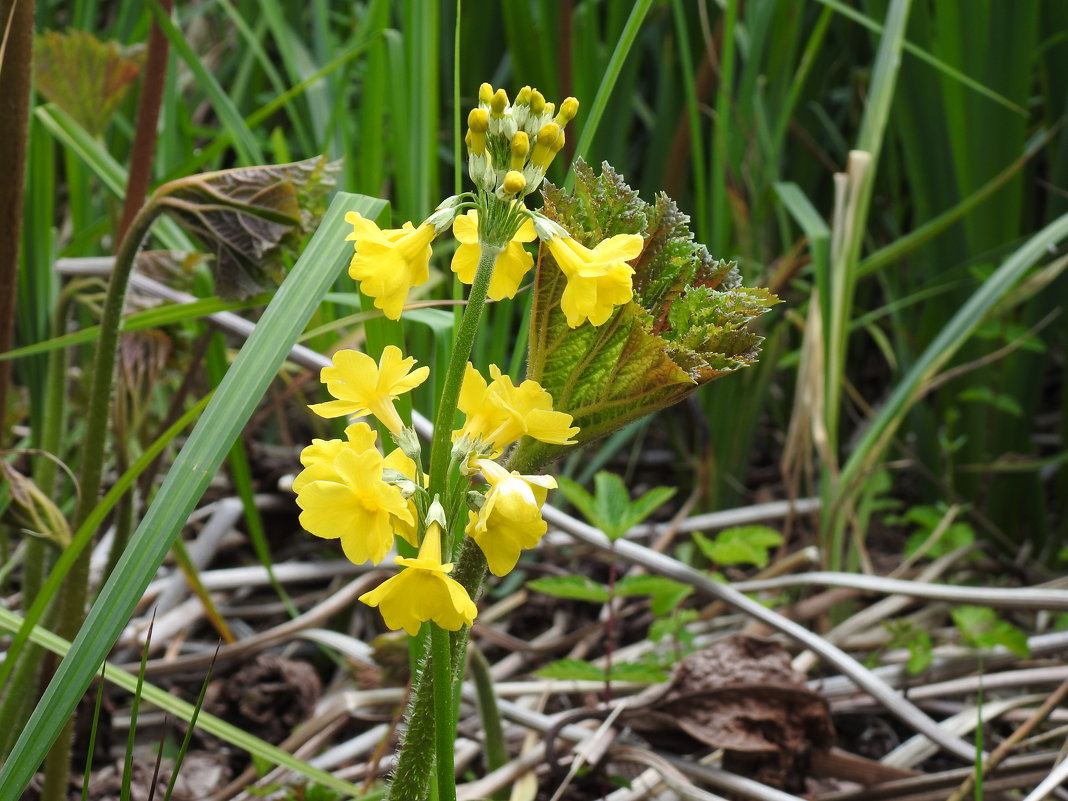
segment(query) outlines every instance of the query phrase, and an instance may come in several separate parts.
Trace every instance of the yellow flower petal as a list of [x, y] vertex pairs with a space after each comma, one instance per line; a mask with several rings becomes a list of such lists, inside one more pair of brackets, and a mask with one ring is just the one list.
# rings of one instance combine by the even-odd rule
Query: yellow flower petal
[[508, 471], [490, 460], [477, 460], [476, 464], [489, 484], [484, 503], [478, 513], [470, 512], [466, 532], [483, 551], [490, 569], [495, 575], [502, 576], [514, 569], [522, 550], [536, 546], [546, 531], [546, 525], [541, 514], [541, 506], [545, 501], [548, 489], [556, 487], [556, 481], [550, 476], [530, 476]]
[[[306, 468], [295, 480], [301, 525], [313, 535], [329, 539], [340, 539], [345, 555], [357, 565], [369, 560], [375, 563], [381, 562], [393, 545], [393, 520], [398, 519], [409, 524], [414, 524], [414, 517], [399, 489], [382, 481], [382, 457], [374, 447], [359, 452], [349, 444], [342, 443], [331, 463], [317, 462]], [[315, 457], [323, 456], [325, 449], [320, 448]]]
[[348, 239], [354, 240], [355, 253], [350, 263], [349, 276], [360, 283], [361, 292], [375, 299], [373, 304], [391, 319], [399, 319], [410, 289], [426, 282], [429, 276], [428, 265], [432, 252], [430, 244], [436, 234], [435, 225], [423, 224], [416, 230], [409, 221], [400, 229], [381, 230], [372, 222], [352, 212], [345, 218], [355, 227]]
[[403, 424], [394, 406], [397, 397], [422, 383], [429, 374], [429, 368], [423, 367], [412, 370], [416, 360], [410, 357], [404, 358], [397, 346], [389, 345], [384, 349], [378, 364], [366, 354], [352, 350], [341, 350], [334, 355], [331, 366], [322, 369], [320, 377], [336, 400], [309, 406], [313, 411], [324, 417], [347, 415], [362, 416], [373, 413], [393, 434], [399, 433]]
[[643, 237], [633, 234], [621, 234], [603, 241], [591, 250], [569, 237], [549, 239], [548, 247], [568, 282], [559, 302], [570, 327], [575, 328], [588, 320], [594, 326], [601, 325], [610, 318], [616, 307], [629, 301], [632, 296], [632, 278], [634, 271], [626, 262], [638, 257], [644, 245]]
[[411, 637], [417, 634], [422, 622], [432, 620], [445, 629], [453, 631], [472, 623], [477, 614], [477, 608], [462, 585], [445, 575], [452, 569], [452, 565], [440, 563], [440, 527], [432, 522], [428, 527], [418, 558], [397, 558], [396, 562], [406, 568], [370, 592], [359, 597], [362, 602], [379, 608], [387, 627], [394, 630], [403, 628]]
[[454, 439], [466, 436], [473, 440], [480, 440], [491, 448], [491, 456], [496, 457], [509, 445], [528, 435], [540, 440], [556, 444], [573, 444], [571, 437], [579, 431], [571, 425], [573, 417], [565, 413], [552, 411], [552, 396], [536, 382], [527, 379], [518, 387], [494, 365], [489, 366], [493, 382], [488, 385], [478, 371], [468, 365], [457, 406], [467, 417], [463, 428], [454, 432]]
[[[514, 297], [525, 275], [533, 265], [533, 257], [523, 248], [523, 243], [533, 241], [537, 236], [532, 222], [527, 218], [513, 238], [499, 255], [496, 261], [487, 294], [490, 299], [495, 300]], [[478, 212], [472, 209], [454, 220], [453, 231], [457, 241], [461, 243], [454, 254], [451, 269], [463, 283], [469, 284], [473, 282], [480, 254], [478, 243]]]

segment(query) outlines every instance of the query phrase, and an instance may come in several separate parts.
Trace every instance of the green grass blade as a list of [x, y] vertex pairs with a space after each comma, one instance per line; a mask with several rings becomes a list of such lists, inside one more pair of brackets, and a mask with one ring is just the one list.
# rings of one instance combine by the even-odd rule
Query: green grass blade
[[[1027, 110], [1004, 96], [970, 77], [921, 48], [906, 40], [903, 44], [903, 50], [918, 58], [944, 74], [985, 97], [1024, 117], [1029, 117]], [[848, 6], [838, 0], [817, 0], [821, 3], [877, 34], [883, 34], [884, 28], [879, 22]]]
[[278, 291], [221, 384], [175, 462], [110, 578], [105, 584], [69, 652], [63, 660], [0, 773], [0, 786], [25, 788], [120, 633], [183, 525], [209, 484], [235, 440], [323, 296], [350, 257], [344, 239], [348, 227], [343, 218], [346, 211], [361, 210], [372, 218], [379, 201], [339, 192], [313, 238]]
[[196, 78], [198, 83], [207, 95], [223, 126], [229, 134], [242, 165], [260, 164], [264, 162], [263, 152], [251, 128], [248, 127], [227, 93], [222, 88], [212, 73], [188, 43], [183, 34], [158, 4], [154, 2], [151, 6], [156, 22], [175, 50]]
[[[260, 297], [236, 303], [216, 298], [208, 298], [186, 303], [170, 303], [128, 315], [123, 321], [120, 331], [130, 332], [190, 321], [216, 313], [259, 307], [266, 304], [266, 297]], [[42, 342], [0, 354], [0, 361], [20, 358], [93, 341], [99, 336], [99, 326], [91, 326]]]
[[[634, 5], [602, 78], [596, 95], [588, 113], [582, 121], [581, 132], [575, 152], [575, 157], [585, 157], [589, 150], [618, 78], [640, 28], [652, 4], [652, 0], [637, 0]], [[573, 184], [573, 170], [569, 170], [565, 185], [570, 188]]]
[[[124, 198], [128, 172], [107, 151], [99, 140], [95, 139], [70, 116], [53, 104], [36, 107], [34, 115], [54, 137], [81, 160], [100, 180], [114, 197]], [[173, 219], [162, 215], [153, 226], [153, 232], [166, 248], [181, 251], [197, 251], [196, 247]]]
[[67, 574], [85, 547], [118, 501], [170, 442], [198, 416], [210, 399], [210, 394], [193, 406], [152, 443], [108, 491], [79, 529], [73, 535], [70, 543], [60, 556], [26, 614], [26, 621], [8, 648], [4, 661], [0, 665], [0, 688], [4, 687], [15, 666], [18, 655], [29, 638], [31, 628], [40, 620], [52, 599], [56, 596]]
[[858, 277], [873, 273], [899, 260], [905, 255], [922, 246], [944, 231], [994, 194], [1010, 180], [1017, 175], [1026, 164], [1046, 146], [1055, 131], [1049, 130], [1041, 132], [1033, 138], [1022, 155], [980, 188], [970, 194], [957, 204], [930, 220], [871, 254], [861, 261], [857, 269]]
[[854, 448], [841, 473], [841, 485], [846, 492], [854, 491], [870, 467], [881, 455], [909, 409], [922, 396], [929, 381], [965, 342], [982, 322], [985, 315], [1009, 292], [1035, 263], [1068, 236], [1068, 213], [1046, 226], [1016, 251], [987, 279], [950, 320], [902, 378]]
[[[311, 765], [253, 735], [202, 710], [197, 717], [194, 705], [180, 699], [163, 689], [145, 681], [142, 686], [142, 700], [186, 722], [196, 719], [200, 729], [240, 748], [250, 754], [273, 764], [289, 769], [347, 797], [361, 798], [365, 801], [378, 797], [381, 793], [372, 793], [361, 796], [359, 788]], [[72, 644], [40, 626], [35, 626], [31, 633], [32, 642], [56, 654], [65, 657], [72, 652]], [[106, 681], [131, 693], [136, 692], [138, 677], [115, 665], [106, 663]], [[25, 621], [15, 613], [0, 606], [0, 630], [14, 631], [19, 629]], [[0, 787], [5, 789], [15, 786], [9, 779], [8, 767], [13, 763], [9, 760], [0, 773]]]

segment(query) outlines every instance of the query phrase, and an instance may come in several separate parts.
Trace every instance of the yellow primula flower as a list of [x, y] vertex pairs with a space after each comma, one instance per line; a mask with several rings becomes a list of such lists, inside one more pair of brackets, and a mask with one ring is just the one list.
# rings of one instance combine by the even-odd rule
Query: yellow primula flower
[[498, 576], [504, 576], [514, 568], [522, 550], [535, 547], [546, 532], [547, 526], [541, 515], [541, 506], [545, 501], [548, 490], [558, 485], [552, 476], [522, 475], [515, 471], [509, 472], [494, 462], [485, 459], [474, 462], [490, 486], [483, 505], [478, 512], [470, 511], [466, 532], [483, 551], [491, 572]]
[[[375, 447], [377, 435], [370, 426], [362, 422], [350, 424], [345, 430], [346, 440], [335, 439], [329, 440], [313, 439], [312, 444], [304, 448], [300, 455], [301, 464], [306, 468], [321, 464], [332, 465], [335, 458], [342, 449], [349, 448], [359, 452]], [[304, 470], [295, 477], [292, 487], [294, 492], [299, 492], [302, 487], [309, 482], [308, 470]]]
[[369, 560], [376, 564], [382, 561], [393, 545], [393, 517], [412, 525], [414, 519], [403, 496], [398, 488], [382, 480], [383, 458], [374, 447], [361, 451], [342, 445], [331, 462], [317, 461], [305, 469], [294, 483], [298, 487], [297, 504], [303, 510], [299, 518], [301, 525], [311, 534], [328, 539], [340, 539], [345, 556], [356, 565]]
[[569, 327], [576, 328], [588, 319], [592, 325], [599, 326], [608, 320], [615, 307], [628, 302], [632, 296], [632, 277], [635, 271], [625, 262], [638, 258], [645, 240], [638, 234], [620, 234], [603, 241], [591, 250], [570, 237], [554, 237], [548, 241], [549, 249], [568, 282], [561, 298], [561, 308], [564, 313]]
[[429, 522], [417, 558], [396, 558], [396, 563], [406, 568], [371, 591], [360, 596], [359, 600], [368, 605], [379, 608], [387, 627], [392, 630], [404, 629], [410, 636], [416, 636], [423, 621], [432, 620], [446, 630], [455, 631], [466, 625], [471, 625], [477, 614], [477, 608], [462, 585], [446, 575], [453, 570], [453, 565], [441, 563], [440, 526], [437, 522]]
[[[418, 523], [417, 509], [413, 500], [407, 499], [408, 509], [412, 518], [410, 522], [399, 518], [395, 518], [393, 527], [396, 534], [404, 539], [413, 546], [419, 546], [417, 527]], [[384, 468], [396, 470], [414, 482], [416, 478], [416, 463], [398, 447], [385, 457], [383, 463]]]
[[[493, 300], [514, 297], [524, 276], [533, 266], [533, 257], [524, 249], [523, 244], [534, 240], [537, 236], [532, 222], [528, 218], [504, 250], [498, 255], [488, 290], [488, 297]], [[453, 233], [460, 245], [455, 252], [451, 264], [452, 270], [465, 285], [473, 283], [480, 255], [477, 211], [473, 209], [453, 221]]]
[[563, 412], [552, 411], [552, 396], [536, 382], [529, 379], [516, 388], [508, 375], [503, 375], [496, 365], [490, 365], [489, 369], [493, 381], [488, 384], [480, 373], [469, 363], [461, 388], [457, 406], [467, 417], [463, 428], [454, 432], [454, 439], [466, 437], [473, 441], [478, 440], [489, 447], [492, 458], [500, 455], [506, 447], [526, 435], [543, 442], [554, 444], [574, 444], [573, 436], [579, 432], [572, 424], [572, 416]]
[[354, 241], [355, 254], [350, 262], [349, 275], [360, 284], [360, 289], [364, 294], [373, 298], [375, 307], [381, 309], [387, 318], [398, 320], [410, 289], [426, 282], [429, 276], [428, 266], [432, 251], [430, 244], [436, 234], [436, 226], [426, 223], [417, 228], [407, 221], [402, 228], [382, 230], [372, 221], [355, 212], [348, 212], [344, 219], [353, 225], [354, 231], [345, 239]]
[[313, 411], [323, 417], [331, 418], [345, 415], [362, 416], [371, 414], [381, 421], [392, 434], [398, 435], [404, 425], [394, 406], [397, 397], [421, 384], [429, 374], [429, 368], [424, 366], [413, 371], [414, 357], [403, 358], [400, 349], [389, 344], [384, 350], [377, 365], [370, 356], [356, 350], [342, 350], [333, 355], [332, 366], [321, 369], [321, 379], [335, 400], [309, 406]]

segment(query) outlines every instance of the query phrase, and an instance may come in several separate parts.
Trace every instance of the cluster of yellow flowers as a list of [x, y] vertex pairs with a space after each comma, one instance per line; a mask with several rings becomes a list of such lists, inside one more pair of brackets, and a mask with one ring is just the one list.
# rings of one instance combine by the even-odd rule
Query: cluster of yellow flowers
[[576, 115], [579, 101], [567, 97], [558, 113], [537, 91], [525, 86], [511, 105], [504, 90], [481, 85], [480, 104], [469, 113], [466, 138], [471, 176], [479, 190], [477, 196], [467, 193], [448, 198], [418, 227], [407, 221], [401, 228], [384, 230], [355, 212], [345, 217], [354, 227], [355, 254], [348, 269], [351, 276], [389, 319], [399, 319], [410, 289], [428, 281], [432, 240], [451, 226], [458, 245], [450, 266], [465, 284], [473, 281], [479, 255], [487, 246], [500, 250], [488, 293], [489, 299], [513, 298], [534, 261], [523, 245], [538, 239], [544, 241], [568, 283], [560, 303], [570, 327], [577, 327], [587, 321], [596, 326], [605, 323], [616, 307], [631, 300], [633, 269], [626, 263], [640, 256], [644, 242], [637, 234], [616, 235], [588, 249], [558, 224], [523, 206], [522, 199], [540, 185], [547, 168], [564, 143], [564, 127]]
[[[320, 376], [335, 399], [310, 408], [323, 417], [374, 415], [401, 445], [384, 457], [376, 447], [376, 433], [363, 421], [347, 426], [344, 440], [316, 440], [301, 453], [302, 470], [294, 480], [302, 527], [317, 537], [340, 540], [345, 556], [355, 563], [381, 563], [393, 546], [395, 535], [420, 548], [418, 558], [397, 558], [396, 563], [408, 568], [360, 598], [366, 603], [380, 608], [387, 626], [415, 634], [423, 621], [432, 620], [450, 631], [472, 622], [477, 612], [466, 590], [447, 575], [454, 566], [442, 562], [441, 537], [447, 526], [446, 513], [438, 499], [428, 500], [415, 432], [403, 425], [394, 404], [399, 395], [420, 385], [430, 373], [394, 346], [386, 346], [378, 363], [360, 351], [340, 350]], [[534, 547], [547, 529], [539, 511], [555, 479], [509, 472], [491, 459], [524, 435], [555, 444], [568, 444], [576, 432], [569, 414], [551, 410], [552, 398], [536, 382], [526, 381], [517, 386], [492, 365], [490, 383], [469, 363], [462, 387], [460, 409], [467, 415], [464, 426], [452, 433], [462, 473], [481, 473], [489, 489], [467, 497], [478, 509], [470, 509], [466, 533], [482, 548], [492, 573], [502, 576], [514, 568], [522, 550]], [[425, 534], [418, 540], [419, 520], [424, 520]]]
[[[514, 568], [522, 550], [534, 547], [547, 529], [540, 510], [556, 481], [550, 476], [522, 475], [495, 462], [523, 436], [555, 445], [573, 444], [577, 432], [570, 414], [553, 410], [553, 398], [534, 380], [518, 384], [491, 364], [489, 381], [466, 360], [469, 350], [455, 356], [450, 371], [452, 406], [467, 417], [462, 427], [454, 432], [448, 482], [436, 466], [433, 483], [423, 474], [418, 437], [402, 421], [393, 402], [428, 378], [429, 370], [389, 345], [378, 362], [352, 349], [338, 352], [321, 376], [333, 400], [310, 407], [324, 418], [375, 416], [390, 433], [398, 448], [383, 456], [376, 445], [376, 435], [366, 423], [349, 424], [343, 440], [316, 440], [300, 455], [304, 468], [294, 482], [302, 525], [315, 536], [340, 540], [345, 555], [355, 563], [383, 561], [398, 536], [419, 549], [417, 558], [396, 558], [405, 569], [360, 599], [379, 608], [388, 627], [414, 634], [427, 619], [450, 631], [472, 623], [477, 611], [466, 589], [448, 575], [452, 570], [450, 524], [460, 528], [467, 503], [466, 535], [482, 550], [491, 573], [502, 576]], [[384, 230], [355, 212], [347, 215], [355, 250], [348, 272], [386, 317], [399, 320], [411, 289], [428, 281], [432, 241], [450, 226], [458, 243], [450, 266], [462, 282], [481, 286], [474, 327], [484, 299], [512, 298], [535, 262], [524, 246], [538, 238], [545, 244], [567, 283], [560, 302], [569, 327], [605, 324], [617, 307], [631, 300], [633, 270], [627, 262], [639, 257], [645, 243], [640, 235], [616, 235], [588, 249], [552, 220], [524, 206], [524, 198], [541, 184], [547, 168], [565, 143], [564, 128], [577, 114], [578, 101], [567, 97], [558, 110], [536, 90], [525, 86], [511, 104], [505, 91], [482, 84], [478, 106], [470, 111], [466, 140], [470, 174], [478, 191], [449, 197], [418, 227], [407, 221], [401, 228]], [[465, 492], [471, 476], [482, 475], [481, 491]], [[434, 463], [448, 450], [448, 438], [432, 452]]]

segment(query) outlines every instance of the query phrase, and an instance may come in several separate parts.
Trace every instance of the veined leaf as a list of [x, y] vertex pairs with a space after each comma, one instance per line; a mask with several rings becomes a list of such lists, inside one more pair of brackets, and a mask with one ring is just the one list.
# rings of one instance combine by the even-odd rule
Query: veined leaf
[[203, 174], [176, 181], [161, 188], [161, 201], [175, 219], [217, 257], [212, 267], [218, 294], [225, 299], [242, 299], [263, 291], [281, 281], [286, 259], [293, 258], [307, 233], [314, 228], [322, 214], [326, 196], [334, 186], [340, 163], [327, 161], [325, 155], [289, 164], [238, 168]]
[[[528, 376], [551, 393], [555, 408], [572, 414], [579, 429], [578, 444], [595, 440], [651, 412], [680, 401], [703, 384], [755, 362], [762, 338], [746, 329], [747, 323], [779, 301], [764, 288], [743, 288], [735, 265], [712, 258], [703, 245], [694, 243], [688, 219], [666, 195], [660, 194], [653, 205], [643, 202], [606, 163], [599, 177], [582, 161], [575, 163], [576, 187], [572, 193], [546, 184], [544, 213], [562, 225], [580, 242], [588, 247], [616, 234], [639, 233], [646, 239], [643, 251], [634, 262], [634, 300], [619, 307], [604, 325], [569, 328], [559, 303], [567, 281], [551, 256], [543, 250], [537, 271], [531, 317]], [[513, 467], [530, 470], [558, 456], [567, 448], [526, 440], [522, 441], [513, 459]]]

